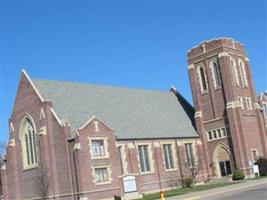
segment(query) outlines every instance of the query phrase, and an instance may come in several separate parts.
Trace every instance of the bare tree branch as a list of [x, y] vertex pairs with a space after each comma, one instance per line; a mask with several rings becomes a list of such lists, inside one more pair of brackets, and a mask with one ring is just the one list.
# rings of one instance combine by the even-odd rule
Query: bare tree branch
[[49, 176], [49, 171], [45, 168], [41, 168], [38, 174], [35, 178], [36, 186], [36, 191], [37, 191], [39, 196], [44, 200], [46, 200], [48, 196], [49, 192], [50, 181]]
[[189, 162], [185, 160], [184, 163], [184, 165], [188, 172], [192, 178], [192, 183], [193, 181], [192, 185], [195, 186], [197, 176], [198, 176], [202, 168], [202, 163], [200, 162], [204, 159], [203, 155], [202, 155], [198, 152], [196, 152], [196, 154], [194, 156], [193, 162]]

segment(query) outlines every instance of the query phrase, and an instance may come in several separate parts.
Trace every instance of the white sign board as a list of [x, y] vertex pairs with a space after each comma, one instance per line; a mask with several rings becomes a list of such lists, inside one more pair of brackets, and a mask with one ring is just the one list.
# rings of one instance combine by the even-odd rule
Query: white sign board
[[136, 184], [135, 176], [127, 176], [123, 178], [124, 189], [125, 193], [129, 192], [133, 192], [137, 191]]
[[258, 173], [259, 175], [259, 169], [258, 165], [253, 165], [253, 172], [254, 174]]

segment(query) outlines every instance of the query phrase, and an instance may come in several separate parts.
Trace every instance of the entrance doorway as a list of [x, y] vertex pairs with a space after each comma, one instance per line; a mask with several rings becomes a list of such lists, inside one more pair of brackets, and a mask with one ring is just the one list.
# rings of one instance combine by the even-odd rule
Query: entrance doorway
[[213, 162], [215, 166], [215, 170], [214, 172], [217, 177], [224, 177], [228, 176], [232, 174], [232, 161], [230, 152], [229, 148], [225, 145], [223, 144], [219, 144], [215, 149], [213, 155]]
[[227, 176], [232, 174], [231, 165], [230, 160], [226, 160], [228, 161], [221, 161], [219, 162], [220, 172], [222, 177]]

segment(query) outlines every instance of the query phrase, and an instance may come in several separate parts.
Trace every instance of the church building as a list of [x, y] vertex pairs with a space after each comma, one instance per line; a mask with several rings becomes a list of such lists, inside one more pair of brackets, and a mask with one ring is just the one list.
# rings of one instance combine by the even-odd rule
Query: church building
[[35, 200], [42, 199], [75, 200], [109, 200], [119, 198], [126, 200], [140, 198], [143, 194], [160, 191], [182, 186], [184, 179], [191, 176], [196, 182], [200, 183], [223, 177], [231, 177], [234, 170], [238, 168], [244, 171], [247, 177], [252, 176], [251, 167], [259, 157], [267, 157], [267, 134], [266, 127], [267, 95], [263, 93], [257, 98], [248, 58], [243, 45], [235, 40], [226, 38], [222, 38], [203, 42], [188, 52], [188, 70], [193, 96], [194, 107], [172, 86], [170, 91], [147, 90], [40, 79], [31, 78], [24, 69], [22, 72], [13, 109], [9, 122], [10, 133], [4, 163], [1, 168], [2, 187], [5, 200]]

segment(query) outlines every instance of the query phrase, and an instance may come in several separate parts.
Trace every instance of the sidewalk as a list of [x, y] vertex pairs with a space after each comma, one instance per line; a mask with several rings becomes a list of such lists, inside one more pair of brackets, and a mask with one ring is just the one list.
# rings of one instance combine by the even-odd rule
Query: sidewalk
[[166, 200], [196, 200], [201, 199], [205, 197], [209, 197], [214, 195], [218, 195], [224, 193], [233, 191], [237, 190], [241, 190], [253, 186], [265, 184], [267, 185], [267, 178], [262, 178], [264, 179], [254, 180], [248, 180], [243, 183], [235, 184], [227, 186], [219, 187], [220, 188], [211, 189], [203, 191], [197, 192], [192, 192], [184, 195], [180, 195], [171, 197], [167, 197]]

